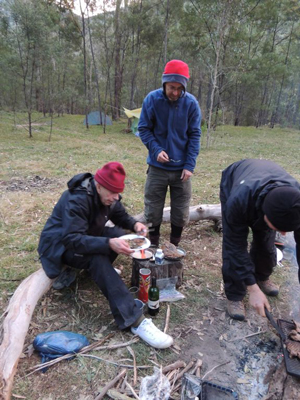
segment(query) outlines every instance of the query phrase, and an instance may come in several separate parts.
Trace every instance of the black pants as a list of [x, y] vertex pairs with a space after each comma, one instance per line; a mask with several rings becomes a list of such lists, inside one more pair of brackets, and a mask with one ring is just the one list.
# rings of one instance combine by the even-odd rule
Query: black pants
[[[253, 239], [250, 250], [250, 256], [255, 268], [254, 274], [257, 281], [264, 281], [268, 279], [272, 273], [273, 269], [276, 264], [276, 249], [274, 244], [276, 231], [267, 230], [265, 231], [253, 231]], [[223, 248], [223, 265], [222, 269], [225, 293], [227, 298], [232, 301], [240, 301], [245, 297], [247, 290], [246, 286], [243, 281], [232, 279], [231, 269], [229, 260], [226, 256], [226, 253]]]
[[[262, 220], [259, 226], [252, 227], [253, 238], [250, 249], [250, 254], [251, 260], [254, 266], [254, 271], [253, 271], [256, 281], [265, 281], [270, 277], [277, 262], [277, 256], [275, 244], [275, 239], [276, 231], [266, 227], [264, 222]], [[222, 253], [223, 261], [222, 270], [225, 294], [228, 299], [232, 301], [241, 301], [245, 296], [247, 292], [247, 288], [243, 280], [239, 278], [231, 264], [230, 257], [224, 243], [226, 240], [226, 236], [231, 234], [230, 224], [227, 222], [226, 213], [226, 205], [227, 197], [222, 185], [223, 181], [222, 178], [220, 195], [222, 214], [223, 236], [223, 248]]]
[[[67, 250], [63, 255], [62, 261], [66, 264], [74, 268], [87, 270], [92, 278], [109, 302], [112, 313], [119, 328], [124, 329], [132, 325], [143, 313], [136, 305], [134, 299], [128, 289], [119, 275], [111, 265], [118, 255], [114, 252], [112, 250], [110, 255], [95, 254], [89, 255], [74, 253], [73, 251]], [[122, 235], [123, 231], [116, 227], [114, 228], [106, 228], [103, 236], [110, 237], [118, 237]]]

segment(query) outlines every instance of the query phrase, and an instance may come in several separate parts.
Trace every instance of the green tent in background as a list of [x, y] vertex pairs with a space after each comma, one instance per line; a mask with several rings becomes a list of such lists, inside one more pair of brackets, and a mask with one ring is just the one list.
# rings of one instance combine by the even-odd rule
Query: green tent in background
[[123, 107], [126, 115], [129, 118], [130, 122], [130, 128], [132, 132], [133, 133], [137, 136], [139, 136], [138, 127], [139, 117], [140, 119], [141, 108], [135, 109], [133, 110], [129, 110]]
[[[88, 114], [88, 121], [89, 125], [100, 125], [101, 123], [100, 119], [100, 115], [99, 111], [93, 111]], [[104, 120], [106, 125], [112, 125], [112, 121], [108, 115], [104, 115], [106, 114], [103, 112], [101, 112], [102, 120], [102, 124], [104, 124]], [[86, 124], [86, 119], [85, 117], [83, 124]]]

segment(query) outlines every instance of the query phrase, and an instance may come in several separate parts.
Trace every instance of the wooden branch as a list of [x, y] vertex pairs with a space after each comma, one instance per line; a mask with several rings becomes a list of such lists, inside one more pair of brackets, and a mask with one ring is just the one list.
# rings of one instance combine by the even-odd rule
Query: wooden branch
[[114, 379], [107, 383], [105, 387], [103, 388], [101, 392], [95, 399], [95, 400], [99, 400], [103, 399], [109, 389], [111, 389], [124, 375], [125, 377], [126, 371], [125, 367]]
[[[195, 361], [193, 360], [191, 360], [188, 364], [175, 378], [173, 382], [171, 393], [171, 394], [177, 392], [180, 387], [181, 387], [182, 383], [181, 381], [178, 383], [177, 383], [184, 374], [185, 373], [191, 369], [194, 365]], [[176, 383], [176, 387], [175, 385]]]
[[217, 368], [218, 368], [231, 362], [232, 361], [228, 361], [224, 362], [213, 367], [212, 369], [205, 373], [205, 374], [202, 379], [203, 381], [207, 375], [211, 373], [211, 372]]
[[[217, 222], [221, 220], [221, 204], [200, 204], [195, 206], [191, 206], [189, 210], [189, 217], [190, 221], [195, 221], [204, 220], [208, 219]], [[163, 211], [163, 222], [170, 222], [170, 207], [165, 207]], [[134, 218], [141, 222], [145, 223], [144, 212], [134, 216]]]
[[170, 313], [170, 307], [168, 303], [167, 308], [165, 323], [164, 333], [167, 333], [169, 327]]
[[184, 361], [180, 360], [179, 360], [174, 363], [166, 366], [162, 369], [162, 373], [165, 374], [168, 372], [178, 368], [182, 368], [186, 367], [186, 363]]
[[[194, 365], [195, 361], [193, 360], [191, 360], [182, 371], [177, 374], [179, 375], [176, 375], [173, 381], [173, 387], [184, 374], [185, 373], [191, 369]], [[178, 389], [178, 385], [173, 389], [172, 389], [171, 393], [176, 392]], [[181, 381], [180, 383], [179, 387], [181, 385]]]
[[132, 400], [132, 397], [128, 397], [127, 395], [120, 392], [116, 389], [112, 388], [113, 389], [109, 389], [107, 393], [110, 398], [117, 400]]
[[24, 280], [15, 291], [4, 314], [5, 316], [1, 327], [0, 336], [0, 399], [7, 400], [11, 399], [11, 393], [14, 375], [15, 375], [19, 359], [22, 352], [32, 315], [36, 305], [39, 300], [50, 288], [53, 281], [47, 277], [43, 269], [39, 269]]
[[198, 377], [200, 377], [201, 368], [202, 364], [203, 363], [201, 359], [198, 359], [194, 367], [190, 373], [193, 375], [193, 374], [197, 376]]
[[238, 340], [243, 340], [257, 335], [266, 333], [268, 331], [260, 331], [259, 329], [259, 331], [248, 335], [235, 338], [230, 340], [229, 342], [232, 342]]
[[137, 383], [137, 370], [136, 359], [135, 354], [133, 350], [130, 346], [128, 346], [126, 347], [129, 352], [132, 356], [133, 360], [133, 366], [134, 374], [133, 381], [133, 385], [134, 387]]
[[125, 385], [129, 388], [134, 397], [138, 400], [139, 400], [139, 397], [138, 396], [130, 384], [126, 381], [125, 380]]

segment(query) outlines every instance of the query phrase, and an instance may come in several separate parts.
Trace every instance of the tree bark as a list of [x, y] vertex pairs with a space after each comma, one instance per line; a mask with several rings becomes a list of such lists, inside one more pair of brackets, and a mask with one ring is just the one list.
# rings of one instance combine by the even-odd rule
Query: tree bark
[[38, 301], [50, 288], [52, 284], [52, 280], [47, 277], [43, 269], [39, 269], [24, 280], [15, 291], [4, 314], [5, 318], [2, 324], [0, 332], [0, 400], [10, 400], [14, 376], [15, 375], [19, 359], [21, 355], [33, 312]]
[[[82, 30], [83, 48], [84, 68], [84, 84], [85, 104], [85, 108], [86, 124], [86, 128], [89, 129], [88, 114], [88, 99], [87, 80], [87, 63], [86, 44], [86, 39], [85, 22], [84, 13], [81, 9], [82, 25]], [[80, 6], [81, 8], [81, 4], [80, 2]]]
[[120, 115], [121, 95], [122, 84], [121, 61], [121, 42], [122, 38], [120, 30], [120, 18], [121, 0], [116, 0], [115, 19], [115, 29], [114, 33], [115, 39], [115, 66], [114, 89], [114, 100], [113, 119], [115, 120], [119, 119]]
[[101, 102], [100, 90], [99, 79], [99, 75], [97, 65], [95, 58], [94, 50], [93, 46], [92, 35], [90, 27], [90, 21], [89, 14], [87, 20], [88, 25], [88, 29], [90, 42], [91, 53], [94, 67], [95, 77], [96, 86], [97, 90], [98, 106], [99, 111], [100, 125], [104, 124], [103, 123], [102, 119]]

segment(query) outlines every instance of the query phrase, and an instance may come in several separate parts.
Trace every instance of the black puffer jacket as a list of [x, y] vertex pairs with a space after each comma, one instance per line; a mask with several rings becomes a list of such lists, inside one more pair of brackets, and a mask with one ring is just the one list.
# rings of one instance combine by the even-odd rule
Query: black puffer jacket
[[58, 276], [61, 270], [61, 258], [66, 249], [71, 250], [80, 254], [87, 254], [100, 253], [108, 256], [111, 250], [108, 243], [109, 239], [105, 237], [101, 237], [106, 222], [110, 220], [116, 225], [125, 229], [132, 230], [136, 221], [133, 217], [129, 216], [121, 202], [121, 198], [111, 206], [104, 206], [101, 202], [94, 183], [93, 176], [89, 173], [75, 175], [68, 183], [68, 190], [64, 192], [54, 208], [52, 214], [47, 221], [41, 234], [38, 249], [42, 265], [49, 279]]
[[[300, 184], [282, 168], [272, 161], [253, 159], [247, 159], [232, 164], [223, 171], [220, 189], [220, 197], [222, 205], [222, 210], [223, 224], [228, 226], [223, 234], [223, 257], [226, 257], [230, 265], [239, 274], [241, 281], [244, 281], [246, 285], [251, 285], [255, 283], [254, 270], [254, 266], [250, 258], [247, 247], [248, 247], [247, 239], [249, 231], [249, 227], [254, 230], [265, 230], [269, 229], [267, 225], [264, 221], [264, 215], [262, 209], [262, 204], [267, 193], [272, 189], [282, 186], [291, 186], [300, 189]], [[294, 232], [297, 250], [297, 258], [298, 264], [300, 267], [300, 229]]]

